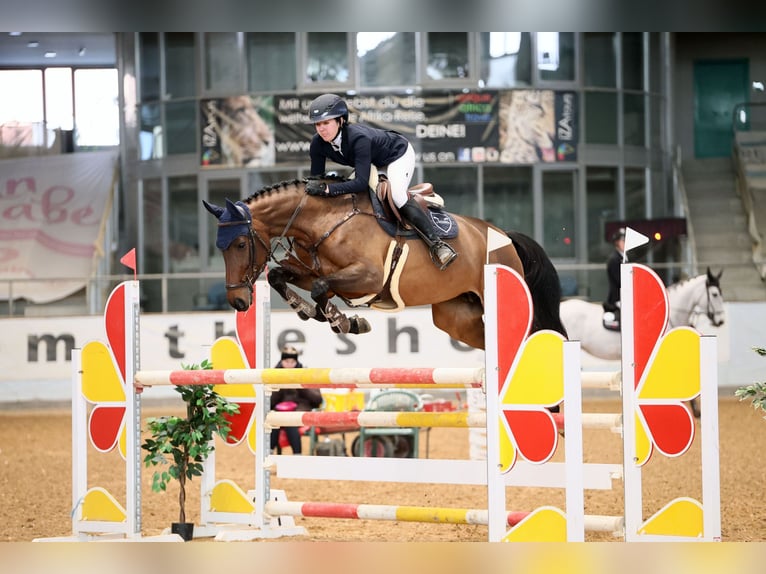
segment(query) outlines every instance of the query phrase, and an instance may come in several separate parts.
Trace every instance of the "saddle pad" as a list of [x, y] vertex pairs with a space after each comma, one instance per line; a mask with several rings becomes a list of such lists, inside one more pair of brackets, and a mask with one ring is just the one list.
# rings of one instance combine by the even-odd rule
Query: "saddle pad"
[[[458, 233], [458, 226], [456, 221], [453, 216], [441, 208], [428, 206], [428, 213], [438, 236], [442, 239], [453, 239], [457, 237]], [[396, 221], [389, 220], [380, 200], [374, 191], [370, 190], [370, 198], [373, 210], [380, 225], [391, 237], [396, 237], [397, 235], [408, 238], [418, 236], [414, 229], [402, 229]]]

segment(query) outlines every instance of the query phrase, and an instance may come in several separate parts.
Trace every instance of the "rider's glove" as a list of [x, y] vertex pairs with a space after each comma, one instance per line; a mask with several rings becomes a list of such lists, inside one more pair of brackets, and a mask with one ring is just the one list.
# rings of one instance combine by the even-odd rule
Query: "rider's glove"
[[309, 195], [320, 196], [324, 196], [328, 195], [327, 187], [325, 183], [317, 180], [309, 180], [306, 185], [306, 193]]

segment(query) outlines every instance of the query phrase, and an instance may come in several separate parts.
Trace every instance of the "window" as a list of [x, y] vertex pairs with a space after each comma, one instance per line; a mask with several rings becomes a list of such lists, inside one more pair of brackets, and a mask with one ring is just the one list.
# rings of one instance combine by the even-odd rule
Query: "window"
[[217, 32], [213, 33], [205, 33], [205, 68], [206, 72], [205, 85], [206, 90], [224, 94], [237, 93], [243, 91], [243, 86], [237, 33], [231, 32]]
[[616, 87], [616, 33], [585, 33], [584, 38], [585, 85], [595, 87]]
[[449, 212], [472, 216], [479, 218], [477, 188], [477, 167], [452, 167], [430, 165], [423, 167], [423, 181], [432, 183], [436, 192], [444, 198], [446, 207]]
[[507, 231], [520, 231], [532, 237], [534, 233], [532, 168], [527, 167], [497, 167], [485, 166], [483, 171], [484, 215], [486, 220]]
[[139, 34], [139, 71], [140, 75], [139, 92], [139, 99], [142, 101], [148, 101], [159, 100], [160, 96], [160, 61], [159, 38], [157, 32], [143, 32]]
[[46, 124], [48, 129], [72, 130], [74, 126], [72, 81], [72, 68], [47, 68], [44, 73], [45, 83], [45, 98]]
[[543, 205], [543, 247], [551, 258], [574, 258], [575, 254], [574, 195], [576, 173], [572, 171], [544, 171], [542, 175]]
[[536, 37], [537, 47], [537, 63], [538, 73], [541, 81], [558, 82], [571, 82], [575, 80], [575, 34], [571, 32], [538, 32]]
[[98, 146], [114, 146], [119, 145], [119, 123], [118, 76], [116, 68], [108, 69], [77, 69], [74, 74], [76, 131], [75, 140], [77, 147]]
[[308, 50], [306, 64], [305, 77], [307, 83], [321, 83], [325, 82], [336, 83], [347, 83], [350, 79], [350, 71], [347, 33], [324, 33], [308, 32], [307, 37], [307, 46]]
[[604, 262], [610, 253], [611, 245], [604, 240], [605, 224], [609, 221], [619, 219], [618, 204], [618, 172], [616, 168], [610, 167], [599, 167], [587, 166], [586, 171], [587, 234], [588, 250], [588, 261], [596, 263]]
[[646, 219], [646, 197], [645, 172], [644, 168], [625, 168], [625, 219], [629, 220], [636, 219]]
[[195, 50], [195, 33], [165, 33], [165, 94], [170, 98], [194, 97], [196, 93]]
[[40, 70], [0, 70], [0, 97], [0, 142], [7, 145], [32, 146], [43, 145], [46, 135], [43, 124], [44, 118], [43, 95], [43, 78]]
[[372, 87], [413, 85], [417, 83], [416, 61], [415, 34], [410, 32], [399, 33], [395, 32], [361, 32], [356, 35], [356, 47], [359, 64], [360, 84], [364, 87]]
[[175, 272], [198, 271], [200, 266], [199, 260], [198, 197], [196, 176], [182, 176], [168, 178], [168, 236], [169, 272]]
[[169, 102], [165, 104], [166, 143], [168, 155], [191, 153], [196, 153], [198, 133], [197, 124], [199, 109], [196, 99], [176, 102]]
[[645, 142], [645, 112], [644, 107], [645, 97], [641, 94], [629, 94], [625, 93], [623, 97], [624, 129], [624, 141], [625, 145], [640, 146], [644, 146]]
[[515, 32], [489, 33], [480, 33], [480, 72], [479, 87], [496, 88], [531, 85], [531, 34]]
[[586, 128], [585, 139], [587, 144], [617, 144], [617, 94], [612, 92], [584, 92], [585, 102], [585, 120]]
[[259, 32], [246, 34], [246, 52], [248, 71], [248, 88], [250, 92], [285, 90], [296, 90], [296, 41], [294, 32], [283, 32], [271, 33]]
[[429, 79], [436, 80], [460, 78], [469, 78], [469, 64], [468, 33], [460, 32], [428, 32], [428, 46], [426, 64], [426, 74]]
[[629, 90], [642, 90], [644, 85], [643, 78], [643, 33], [622, 32], [622, 76], [623, 88]]

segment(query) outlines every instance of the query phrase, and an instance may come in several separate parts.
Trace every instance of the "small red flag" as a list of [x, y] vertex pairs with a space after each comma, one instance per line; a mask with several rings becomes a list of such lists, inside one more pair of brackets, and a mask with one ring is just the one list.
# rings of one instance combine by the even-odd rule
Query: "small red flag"
[[133, 270], [135, 278], [136, 272], [136, 257], [135, 248], [133, 248], [120, 259], [121, 263], [126, 266]]

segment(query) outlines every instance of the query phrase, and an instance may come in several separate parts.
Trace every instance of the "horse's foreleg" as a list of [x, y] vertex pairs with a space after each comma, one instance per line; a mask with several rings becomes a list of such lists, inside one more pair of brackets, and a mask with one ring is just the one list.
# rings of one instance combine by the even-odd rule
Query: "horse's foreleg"
[[323, 277], [314, 281], [312, 285], [311, 295], [313, 300], [317, 303], [317, 308], [330, 324], [333, 331], [337, 333], [350, 334], [362, 334], [370, 331], [371, 327], [367, 320], [356, 315], [349, 318], [343, 313], [338, 308], [330, 299], [328, 295], [329, 289], [329, 284]]
[[316, 306], [309, 303], [288, 286], [288, 279], [295, 279], [289, 271], [281, 267], [277, 267], [269, 272], [268, 277], [268, 281], [270, 285], [290, 306], [298, 315], [304, 321], [312, 318], [318, 321], [325, 321], [325, 317], [317, 310]]

